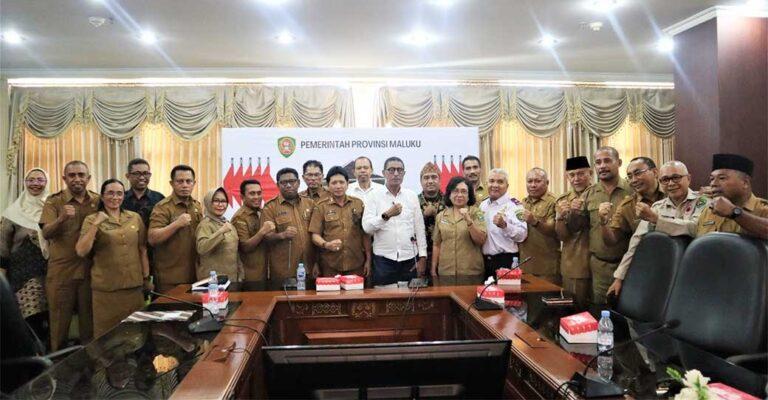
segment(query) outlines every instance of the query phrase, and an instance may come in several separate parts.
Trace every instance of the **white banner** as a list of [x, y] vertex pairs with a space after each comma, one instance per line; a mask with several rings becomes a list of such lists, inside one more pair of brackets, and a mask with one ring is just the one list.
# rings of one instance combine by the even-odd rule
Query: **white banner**
[[[441, 170], [441, 181], [443, 188], [451, 176], [461, 175], [461, 159], [466, 155], [479, 155], [479, 138], [477, 128], [373, 128], [367, 129], [345, 128], [223, 128], [222, 133], [222, 173], [225, 188], [230, 195], [232, 205], [227, 215], [232, 215], [240, 205], [239, 184], [246, 179], [256, 179], [261, 181], [265, 202], [278, 194], [278, 189], [275, 183], [275, 173], [283, 167], [295, 168], [301, 175], [303, 163], [308, 160], [318, 160], [323, 164], [325, 173], [334, 165], [344, 166], [354, 182], [354, 161], [357, 157], [366, 156], [372, 160], [374, 169], [373, 180], [383, 183], [383, 163], [388, 157], [397, 156], [404, 161], [406, 171], [403, 186], [419, 193], [421, 189], [419, 177], [420, 170], [429, 161], [435, 162]], [[307, 187], [302, 182], [300, 191]]]

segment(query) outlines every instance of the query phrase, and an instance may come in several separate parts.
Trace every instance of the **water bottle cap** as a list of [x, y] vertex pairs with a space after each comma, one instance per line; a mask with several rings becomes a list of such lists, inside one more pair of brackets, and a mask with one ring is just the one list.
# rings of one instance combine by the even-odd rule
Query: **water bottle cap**
[[214, 271], [210, 271], [209, 275], [214, 276], [212, 275], [216, 275], [216, 272]]
[[601, 317], [610, 317], [610, 311], [608, 310], [602, 310], [601, 313]]

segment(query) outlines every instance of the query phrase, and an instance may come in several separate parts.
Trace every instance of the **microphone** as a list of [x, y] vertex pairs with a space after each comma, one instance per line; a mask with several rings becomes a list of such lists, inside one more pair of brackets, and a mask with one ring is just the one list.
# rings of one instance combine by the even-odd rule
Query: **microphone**
[[[482, 296], [487, 289], [492, 285], [498, 281], [498, 279], [494, 279], [492, 282], [486, 285], [468, 309], [468, 311], [474, 306], [478, 310], [484, 311], [487, 310], [496, 310], [503, 309], [504, 307], [488, 300], [482, 299]], [[520, 268], [520, 266], [530, 261], [533, 257], [529, 256], [521, 262], [520, 261], [516, 267], [511, 269], [498, 278], [504, 278], [508, 274]]]
[[624, 394], [624, 389], [613, 382], [587, 377], [587, 373], [590, 367], [598, 358], [611, 352], [616, 349], [635, 343], [651, 335], [665, 330], [678, 328], [680, 321], [675, 319], [667, 321], [652, 329], [632, 339], [602, 351], [589, 360], [585, 367], [583, 373], [576, 373], [572, 376], [571, 381], [577, 392], [581, 396], [585, 398], [620, 396]]
[[[150, 291], [150, 293], [156, 296], [166, 298], [204, 310], [203, 314], [200, 319], [192, 322], [188, 325], [188, 330], [192, 333], [217, 332], [221, 330], [224, 324], [216, 318], [216, 316], [207, 308], [200, 304], [184, 300], [165, 294], [154, 291]], [[204, 315], [207, 310], [208, 315]]]

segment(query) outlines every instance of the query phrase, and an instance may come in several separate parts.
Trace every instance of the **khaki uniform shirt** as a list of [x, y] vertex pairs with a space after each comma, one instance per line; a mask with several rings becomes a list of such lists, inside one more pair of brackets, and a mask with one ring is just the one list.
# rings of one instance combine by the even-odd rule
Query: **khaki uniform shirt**
[[636, 215], [635, 207], [639, 201], [647, 204], [650, 206], [656, 202], [666, 197], [664, 193], [658, 187], [649, 200], [637, 193], [632, 196], [627, 197], [622, 200], [614, 214], [609, 224], [610, 228], [620, 231], [625, 236], [631, 236], [638, 226], [641, 220]]
[[[586, 230], [575, 230], [568, 227], [569, 236], [562, 238], [561, 263], [561, 276], [566, 278], [581, 279], [589, 278], [591, 274], [589, 266], [589, 260], [590, 256], [589, 249], [589, 232]], [[569, 203], [581, 195], [572, 190], [557, 198], [555, 204], [564, 199]]]
[[[537, 275], [559, 275], [560, 247], [560, 242], [557, 238], [546, 235], [533, 226], [529, 225], [527, 238], [519, 245], [520, 253], [520, 259], [523, 260], [529, 257], [533, 257], [530, 261], [522, 266], [523, 271]], [[535, 199], [527, 197], [523, 199], [523, 204], [524, 208], [533, 214], [540, 224], [544, 223], [553, 222], [555, 215], [555, 197], [552, 193], [547, 193], [540, 199]]]
[[489, 197], [487, 189], [484, 184], [480, 183], [476, 189], [475, 190], [475, 194], [476, 202], [475, 204], [479, 205], [481, 202]]
[[291, 240], [281, 240], [270, 243], [268, 254], [268, 262], [271, 279], [280, 281], [289, 277], [295, 277], [298, 263], [303, 262], [306, 270], [310, 271], [314, 263], [314, 250], [308, 228], [315, 202], [306, 197], [299, 197], [293, 201], [289, 201], [279, 195], [266, 203], [262, 216], [262, 222], [271, 221], [276, 225], [275, 233], [282, 233], [290, 226], [295, 227], [299, 233]]
[[600, 204], [604, 202], [611, 202], [616, 209], [626, 197], [633, 195], [633, 191], [625, 179], [620, 178], [617, 186], [610, 194], [606, 192], [603, 185], [599, 182], [586, 189], [584, 194], [585, 202], [585, 207], [583, 211], [589, 218], [589, 225], [590, 233], [589, 244], [590, 252], [596, 256], [600, 261], [618, 263], [628, 247], [629, 236], [625, 237], [615, 245], [611, 246], [607, 246], [603, 240], [601, 220], [598, 212]]
[[222, 223], [206, 217], [201, 221], [196, 230], [196, 249], [199, 256], [199, 261], [196, 271], [196, 279], [200, 280], [209, 277], [210, 271], [216, 271], [218, 275], [227, 275], [230, 280], [234, 282], [238, 282], [242, 280], [243, 274], [239, 265], [238, 250], [239, 242], [237, 232], [233, 226], [222, 234], [215, 235], [222, 225]]
[[[716, 215], [707, 207], [702, 213], [698, 221], [696, 236], [701, 236], [708, 233], [715, 232], [727, 232], [740, 234], [744, 233], [740, 225], [734, 220], [729, 218]], [[760, 217], [764, 218], [768, 218], [768, 200], [756, 197], [753, 193], [742, 208], [743, 210]]]
[[632, 261], [636, 249], [645, 234], [651, 231], [657, 231], [665, 233], [671, 236], [695, 236], [697, 223], [701, 213], [707, 207], [708, 201], [707, 197], [700, 196], [689, 188], [686, 199], [676, 206], [668, 197], [654, 203], [650, 208], [659, 215], [656, 225], [642, 219], [630, 240], [628, 249], [614, 274], [614, 278], [624, 279]]
[[344, 205], [340, 206], [331, 197], [318, 201], [313, 210], [308, 232], [319, 234], [325, 241], [342, 240], [341, 250], [333, 251], [319, 248], [319, 263], [322, 271], [326, 271], [330, 268], [341, 271], [350, 271], [363, 268], [366, 257], [363, 242], [366, 235], [362, 228], [362, 218], [364, 207], [363, 201], [355, 197], [345, 196]]
[[321, 185], [317, 190], [312, 191], [308, 188], [303, 191], [299, 192], [299, 196], [307, 197], [314, 201], [318, 201], [327, 198], [331, 197], [330, 192]]
[[[466, 221], [462, 217], [454, 218], [453, 207], [448, 207], [437, 215], [433, 238], [433, 244], [440, 246], [440, 251], [438, 263], [438, 275], [443, 276], [470, 275], [480, 275], [484, 273], [484, 268], [482, 247], [477, 245], [472, 241]], [[486, 233], [486, 225], [484, 213], [476, 206], [470, 206], [469, 211], [473, 224], [480, 230]]]
[[191, 217], [191, 224], [178, 230], [166, 241], [154, 247], [154, 260], [157, 283], [164, 285], [170, 285], [186, 283], [193, 283], [195, 279], [195, 272], [198, 260], [195, 244], [195, 232], [202, 218], [202, 206], [198, 201], [190, 197], [187, 201], [183, 201], [173, 193], [155, 206], [150, 217], [149, 230], [166, 227], [178, 218], [181, 214], [188, 213]]
[[232, 218], [232, 224], [236, 229], [240, 244], [240, 254], [244, 269], [245, 281], [263, 281], [267, 279], [266, 269], [266, 258], [267, 244], [265, 239], [261, 241], [255, 250], [248, 252], [242, 251], [242, 245], [255, 235], [261, 228], [262, 212], [259, 210], [255, 210], [247, 206], [241, 206]]
[[[111, 216], [99, 225], [91, 253], [93, 264], [91, 268], [91, 287], [96, 290], [110, 292], [125, 289], [141, 287], [143, 283], [143, 271], [140, 247], [145, 245], [147, 232], [140, 215], [131, 211], [125, 210], [120, 213], [119, 220]], [[97, 214], [90, 214], [83, 222], [80, 236], [85, 235], [92, 226]]]
[[63, 213], [65, 205], [72, 205], [76, 208], [75, 217], [63, 222], [57, 235], [49, 240], [49, 254], [47, 274], [46, 279], [53, 282], [64, 282], [74, 279], [87, 279], [90, 273], [88, 269], [92, 261], [77, 256], [75, 247], [78, 240], [83, 222], [87, 216], [96, 212], [100, 198], [98, 194], [91, 191], [87, 191], [84, 201], [80, 203], [74, 199], [69, 190], [65, 189], [48, 197], [43, 208], [40, 220], [41, 225], [52, 223]]

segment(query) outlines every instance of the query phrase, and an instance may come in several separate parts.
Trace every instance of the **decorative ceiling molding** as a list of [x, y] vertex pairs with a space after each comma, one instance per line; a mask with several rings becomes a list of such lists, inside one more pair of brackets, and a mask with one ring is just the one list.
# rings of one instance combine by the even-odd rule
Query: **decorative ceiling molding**
[[674, 36], [706, 22], [714, 18], [722, 16], [735, 16], [761, 18], [768, 18], [768, 9], [761, 10], [757, 10], [746, 7], [728, 6], [715, 6], [704, 10], [663, 29], [664, 33], [670, 36]]

